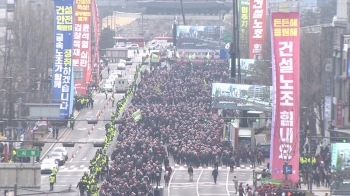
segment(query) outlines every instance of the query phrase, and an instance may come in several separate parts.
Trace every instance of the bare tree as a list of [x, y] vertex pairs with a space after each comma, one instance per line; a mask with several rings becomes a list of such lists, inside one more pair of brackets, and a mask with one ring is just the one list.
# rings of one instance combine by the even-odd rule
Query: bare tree
[[255, 63], [254, 74], [261, 85], [265, 85], [270, 86], [272, 85], [272, 70], [271, 51], [271, 43], [270, 28], [266, 28], [267, 31], [265, 41], [263, 44], [262, 49], [262, 59], [264, 60], [260, 60]]
[[[320, 121], [318, 122], [323, 122], [324, 96], [325, 77], [325, 73], [326, 59], [332, 57], [332, 48], [330, 47], [332, 39], [331, 29], [326, 29], [324, 28], [321, 33], [302, 34], [301, 37], [300, 62], [300, 106], [310, 108], [313, 110], [317, 110], [318, 115], [314, 116]], [[319, 124], [320, 128], [323, 127]]]
[[53, 10], [54, 12], [52, 1], [46, 1], [38, 7], [36, 4], [26, 2], [26, 3], [21, 2], [16, 4], [14, 21], [11, 27], [12, 31], [12, 38], [8, 47], [11, 51], [7, 64], [8, 64], [7, 75], [11, 75], [14, 79], [14, 92], [25, 92], [31, 95], [36, 88], [41, 79], [47, 76], [49, 68], [52, 68], [53, 46], [54, 39], [53, 18]]

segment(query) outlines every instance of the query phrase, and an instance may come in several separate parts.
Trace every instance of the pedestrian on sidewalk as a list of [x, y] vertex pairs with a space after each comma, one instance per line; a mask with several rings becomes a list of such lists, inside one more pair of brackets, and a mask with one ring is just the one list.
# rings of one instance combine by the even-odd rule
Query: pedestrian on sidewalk
[[57, 132], [55, 131], [56, 127], [53, 127], [52, 130], [52, 138], [55, 138], [55, 134]]
[[90, 96], [89, 102], [90, 102], [91, 109], [93, 109], [93, 105], [94, 101]]
[[49, 176], [50, 187], [50, 191], [53, 191], [54, 187], [55, 177], [52, 175]]
[[233, 180], [236, 193], [237, 195], [238, 189], [238, 179], [236, 177], [235, 175]]
[[106, 89], [105, 91], [106, 101], [108, 97], [108, 91]]
[[215, 168], [212, 172], [213, 180], [214, 178], [214, 182], [216, 185], [218, 174], [218, 170]]
[[53, 167], [52, 172], [52, 174], [50, 175], [54, 176], [54, 181], [56, 184], [56, 179], [58, 171], [56, 167]]
[[56, 141], [58, 138], [59, 132], [59, 128], [56, 126], [54, 132], [55, 130]]
[[80, 195], [84, 195], [84, 185], [82, 181], [82, 179], [80, 179], [80, 181], [78, 183], [76, 188], [80, 187], [79, 188]]
[[70, 127], [73, 131], [74, 129], [75, 120], [73, 115], [71, 115], [70, 122]]
[[113, 95], [111, 98], [112, 103], [112, 107], [114, 107], [114, 105], [115, 99]]
[[189, 177], [189, 181], [193, 181], [193, 169], [191, 164], [188, 169]]

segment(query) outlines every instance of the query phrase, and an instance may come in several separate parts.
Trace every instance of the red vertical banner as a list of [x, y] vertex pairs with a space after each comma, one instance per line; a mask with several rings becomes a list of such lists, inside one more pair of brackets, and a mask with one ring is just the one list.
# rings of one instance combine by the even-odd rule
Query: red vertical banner
[[266, 0], [250, 0], [250, 23], [249, 44], [249, 58], [252, 59], [259, 59], [261, 58], [262, 48], [264, 43], [266, 32]]
[[343, 112], [343, 105], [341, 101], [338, 101], [337, 106], [337, 124], [338, 126], [342, 126], [343, 124], [343, 114], [342, 116]]
[[272, 60], [274, 81], [274, 99], [272, 120], [273, 124], [271, 139], [272, 143], [271, 148], [271, 170], [273, 179], [284, 179], [283, 168], [285, 164], [292, 166], [291, 174], [289, 174], [289, 181], [298, 182], [299, 178], [299, 127], [299, 104], [299, 90], [300, 86], [299, 81], [300, 38], [299, 23], [300, 23], [299, 12], [283, 13], [278, 12], [276, 13], [272, 13], [271, 21], [272, 35]]
[[[74, 25], [73, 48], [73, 57], [74, 75], [74, 79], [75, 91], [80, 95], [86, 95], [87, 82], [91, 80], [91, 30], [90, 26], [91, 22], [91, 0], [75, 0], [74, 9]], [[90, 72], [90, 74], [87, 73]]]

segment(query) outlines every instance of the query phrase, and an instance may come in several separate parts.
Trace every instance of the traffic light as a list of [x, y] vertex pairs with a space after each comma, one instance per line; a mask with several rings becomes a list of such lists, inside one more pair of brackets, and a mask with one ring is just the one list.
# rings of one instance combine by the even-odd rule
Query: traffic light
[[94, 147], [104, 147], [105, 143], [103, 142], [95, 142], [94, 145]]
[[205, 123], [209, 121], [207, 120], [209, 119], [205, 118], [203, 120]]
[[260, 122], [260, 119], [256, 119], [256, 122]]
[[33, 142], [33, 146], [42, 147], [46, 144], [43, 142]]
[[88, 124], [97, 124], [99, 122], [96, 120], [88, 120], [88, 122], [87, 120]]
[[113, 121], [114, 124], [118, 124], [125, 125], [127, 123], [125, 121], [117, 120]]
[[70, 142], [66, 142], [62, 143], [62, 146], [65, 147], [73, 147], [76, 145], [74, 143]]
[[344, 143], [347, 143], [347, 139], [342, 139], [343, 144]]

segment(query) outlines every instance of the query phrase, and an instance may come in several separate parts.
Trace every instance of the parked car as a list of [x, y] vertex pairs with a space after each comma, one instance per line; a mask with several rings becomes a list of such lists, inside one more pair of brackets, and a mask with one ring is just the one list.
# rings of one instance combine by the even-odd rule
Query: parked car
[[132, 63], [132, 58], [126, 58], [125, 60], [125, 64], [128, 65], [132, 65], [133, 61]]
[[44, 159], [41, 164], [41, 172], [42, 174], [46, 173], [50, 174], [52, 173], [52, 169], [55, 168], [58, 170], [58, 163], [55, 159], [47, 158], [49, 159]]
[[125, 70], [126, 68], [126, 64], [122, 63], [118, 63], [117, 66], [117, 70]]
[[68, 159], [68, 152], [65, 147], [55, 147], [53, 151], [53, 152], [57, 152], [62, 153], [65, 158], [66, 162]]
[[113, 90], [113, 85], [109, 83], [105, 83], [103, 86], [103, 89], [109, 91], [107, 92], [112, 92]]
[[125, 63], [126, 65], [126, 60], [122, 59], [119, 59], [119, 63]]
[[135, 50], [139, 48], [139, 45], [137, 44], [131, 44], [128, 48], [128, 49], [132, 49]]
[[58, 163], [58, 165], [64, 165], [65, 163], [65, 158], [63, 154], [64, 153], [57, 152], [53, 152], [48, 156], [52, 159], [55, 159]]

